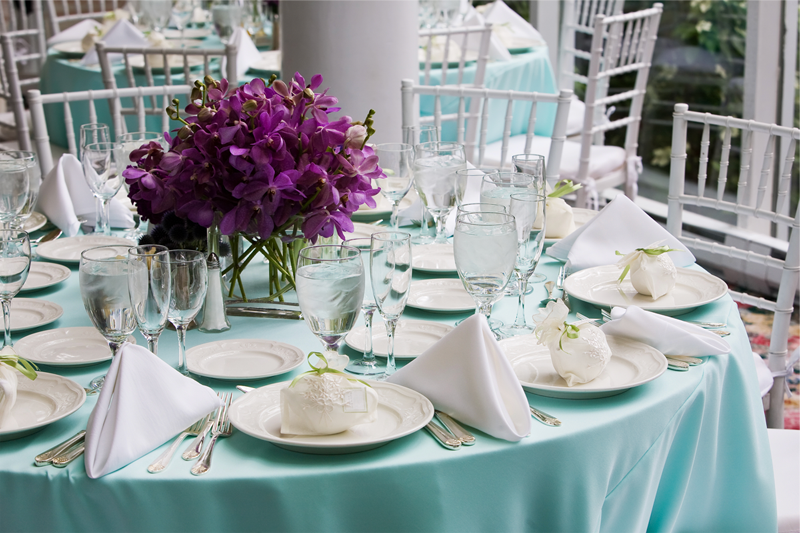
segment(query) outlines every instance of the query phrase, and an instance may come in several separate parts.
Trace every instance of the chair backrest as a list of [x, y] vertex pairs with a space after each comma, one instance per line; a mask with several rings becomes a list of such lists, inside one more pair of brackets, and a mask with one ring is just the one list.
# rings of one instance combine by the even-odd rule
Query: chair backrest
[[71, 103], [76, 102], [88, 102], [89, 114], [85, 123], [97, 122], [96, 102], [107, 102], [113, 114], [112, 126], [115, 139], [125, 131], [122, 115], [114, 110], [113, 102], [121, 98], [130, 98], [138, 100], [138, 131], [146, 131], [145, 124], [146, 109], [145, 99], [154, 96], [161, 96], [162, 131], [169, 130], [169, 118], [165, 109], [171, 105], [171, 98], [176, 95], [189, 94], [193, 87], [189, 85], [156, 87], [137, 87], [125, 89], [112, 89], [48, 94], [42, 95], [39, 90], [32, 90], [27, 93], [31, 113], [34, 141], [42, 173], [46, 175], [54, 165], [49, 142], [48, 126], [45, 119], [44, 104], [62, 104], [64, 108], [64, 118], [69, 152], [77, 157], [78, 149], [74, 133], [74, 126]]
[[91, 18], [102, 20], [108, 13], [121, 7], [125, 4], [125, 0], [47, 0], [47, 15], [50, 28], [51, 36], [56, 34], [72, 24], [73, 22]]
[[[450, 52], [457, 45], [460, 49], [460, 53], [457, 68], [458, 75], [456, 85], [462, 85], [464, 71], [467, 61], [476, 61], [476, 73], [471, 85], [482, 88], [485, 78], [486, 64], [489, 58], [489, 49], [492, 32], [492, 23], [487, 23], [482, 27], [478, 26], [434, 29], [424, 29], [419, 31], [419, 36], [425, 50], [425, 60], [422, 69], [424, 73], [424, 85], [430, 85], [430, 72], [436, 59], [441, 59], [441, 85], [447, 84]], [[468, 47], [470, 42], [479, 39], [477, 57], [472, 56]], [[444, 50], [441, 58], [434, 58], [432, 52], [435, 47]]]
[[[769, 365], [773, 373], [785, 371], [790, 319], [800, 283], [800, 206], [792, 216], [786, 214], [793, 182], [798, 186], [798, 169], [793, 167], [795, 150], [800, 138], [800, 129], [784, 127], [747, 120], [688, 111], [688, 104], [676, 104], [674, 114], [667, 225], [667, 229], [689, 248], [721, 259], [726, 265], [739, 260], [748, 266], [748, 273], [760, 269], [776, 268], [782, 273], [776, 299], [762, 298], [730, 290], [733, 300], [775, 312], [769, 350]], [[683, 213], [685, 205], [708, 208], [750, 218], [766, 220], [789, 228], [789, 241], [785, 259], [727, 244], [694, 237], [683, 232], [684, 226]], [[697, 193], [687, 192], [685, 185], [687, 153], [687, 131], [689, 123], [702, 124], [701, 144], [688, 150], [698, 160]], [[768, 426], [782, 428], [784, 377], [777, 375], [773, 386], [768, 413]], [[735, 199], [725, 194], [733, 139], [740, 139], [741, 157], [738, 184]], [[770, 183], [774, 181], [776, 141], [779, 137], [788, 148], [786, 160], [778, 162], [777, 192], [774, 202], [766, 193]], [[722, 130], [718, 172], [713, 161], [709, 166], [711, 126]], [[753, 154], [755, 136], [767, 136], [763, 154]], [[757, 185], [756, 202], [751, 201], [751, 193]], [[716, 188], [710, 181], [716, 172]]]
[[[502, 143], [502, 161], [506, 160], [514, 110], [514, 102], [529, 102], [531, 106], [528, 118], [525, 152], [529, 154], [536, 124], [538, 103], [557, 104], [554, 128], [548, 156], [547, 179], [552, 182], [557, 181], [560, 174], [561, 156], [566, 135], [567, 120], [572, 91], [563, 90], [558, 94], [494, 90], [489, 89], [453, 86], [429, 86], [417, 85], [411, 80], [403, 80], [401, 88], [402, 114], [402, 127], [414, 126], [420, 123], [433, 123], [437, 130], [441, 131], [441, 123], [447, 121], [455, 121], [457, 130], [457, 142], [465, 145], [465, 149], [468, 161], [478, 167], [483, 166], [489, 123], [490, 100], [506, 101]], [[418, 102], [414, 101], [416, 95], [428, 95], [434, 97], [434, 115], [420, 118], [418, 114]], [[458, 111], [444, 116], [441, 111], [441, 97], [455, 97], [459, 100]], [[478, 140], [471, 136], [466, 125], [471, 119], [479, 123], [480, 133]], [[473, 113], [468, 110], [468, 99], [473, 103], [472, 109], [479, 110]]]

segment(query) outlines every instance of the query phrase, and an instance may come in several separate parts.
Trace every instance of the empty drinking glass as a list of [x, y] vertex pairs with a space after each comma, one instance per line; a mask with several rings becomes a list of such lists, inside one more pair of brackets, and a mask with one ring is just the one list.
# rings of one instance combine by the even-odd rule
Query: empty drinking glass
[[7, 160], [0, 160], [0, 221], [3, 229], [8, 229], [13, 221], [25, 209], [29, 196], [29, 171], [25, 162], [21, 160]]
[[461, 169], [456, 172], [456, 180], [455, 184], [456, 190], [456, 205], [461, 206], [465, 201], [468, 189], [471, 183], [474, 190], [479, 190], [483, 179], [487, 177], [494, 179], [499, 173], [498, 169], [470, 168]]
[[[403, 128], [403, 142], [413, 146], [426, 143], [439, 141], [439, 136], [437, 128], [432, 123], [418, 126], [408, 126]], [[415, 244], [428, 244], [432, 243], [435, 237], [435, 226], [433, 218], [426, 206], [422, 203], [422, 212], [420, 222], [420, 233], [411, 241]]]
[[24, 163], [28, 171], [29, 191], [27, 200], [17, 217], [12, 220], [11, 224], [14, 229], [22, 229], [25, 223], [31, 215], [37, 199], [41, 180], [41, 172], [35, 152], [29, 151], [2, 151], [0, 154], [0, 161], [7, 160], [12, 161], [16, 161]]
[[128, 249], [128, 287], [135, 318], [140, 331], [147, 341], [149, 350], [157, 355], [158, 339], [166, 324], [168, 315], [171, 297], [171, 275], [168, 249], [164, 246], [156, 245], [144, 245]]
[[445, 221], [455, 204], [455, 191], [456, 171], [466, 168], [466, 159], [463, 145], [453, 143], [432, 142], [415, 146], [414, 176], [414, 186], [423, 203], [432, 214], [436, 222], [436, 237], [434, 243], [443, 244], [447, 243], [445, 228]]
[[140, 7], [141, 11], [141, 15], [144, 20], [147, 27], [153, 31], [157, 32], [161, 32], [168, 26], [172, 12], [172, 0], [146, 0], [141, 3]]
[[104, 142], [111, 142], [110, 131], [109, 126], [103, 123], [88, 123], [81, 125], [80, 131], [80, 152], [82, 155], [85, 145]]
[[95, 233], [107, 235], [111, 235], [110, 226], [110, 201], [120, 189], [124, 180], [122, 173], [125, 167], [122, 161], [122, 152], [120, 144], [104, 142], [87, 144], [83, 150], [82, 159], [84, 174], [86, 181], [93, 193], [102, 203], [102, 208], [99, 213], [98, 221]]
[[534, 180], [535, 186], [539, 189], [541, 193], [545, 194], [545, 181], [546, 177], [545, 164], [545, 156], [537, 154], [519, 154], [512, 156], [512, 163], [515, 171], [527, 174], [534, 176]]
[[171, 19], [174, 23], [180, 32], [181, 48], [185, 47], [185, 43], [184, 39], [185, 35], [185, 30], [191, 20], [195, 5], [194, 0], [172, 0], [171, 11]]
[[[364, 317], [366, 332], [364, 349], [362, 358], [358, 360], [350, 362], [346, 368], [348, 372], [365, 375], [372, 375], [384, 372], [383, 368], [379, 366], [373, 351], [373, 345], [372, 341], [373, 333], [372, 323], [374, 314], [377, 309], [377, 305], [371, 295], [371, 290], [369, 294], [365, 290], [365, 295], [361, 307]], [[371, 238], [357, 238], [347, 240], [343, 242], [343, 246], [350, 246], [360, 250], [362, 257], [362, 263], [368, 263], [370, 255], [371, 242]]]
[[28, 234], [24, 231], [12, 230], [0, 230], [0, 301], [2, 305], [4, 325], [4, 337], [3, 348], [12, 346], [10, 305], [13, 298], [19, 291], [27, 279], [31, 260], [31, 246]]
[[185, 351], [186, 332], [189, 325], [196, 316], [204, 303], [208, 284], [208, 277], [206, 259], [204, 252], [192, 250], [171, 250], [169, 254], [171, 294], [168, 316], [169, 321], [173, 324], [177, 332], [179, 347], [179, 354], [178, 369], [181, 374], [188, 375]]
[[218, 36], [223, 44], [227, 44], [237, 28], [242, 25], [243, 11], [241, 0], [216, 0], [211, 9], [213, 24]]
[[386, 179], [381, 180], [380, 185], [381, 192], [392, 205], [391, 226], [395, 231], [399, 228], [398, 211], [398, 205], [408, 192], [413, 182], [414, 174], [413, 168], [414, 150], [410, 144], [398, 143], [377, 144], [374, 148], [380, 165], [386, 175]]

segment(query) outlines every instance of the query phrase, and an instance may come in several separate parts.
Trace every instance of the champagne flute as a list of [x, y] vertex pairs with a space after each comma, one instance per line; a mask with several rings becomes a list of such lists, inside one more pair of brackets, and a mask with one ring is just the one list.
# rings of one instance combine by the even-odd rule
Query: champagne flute
[[[132, 153], [146, 144], [153, 142], [159, 143], [166, 152], [170, 148], [164, 137], [163, 133], [146, 131], [144, 132], [133, 132], [125, 133], [119, 136], [118, 141], [121, 147], [120, 165], [123, 169], [129, 166], [138, 164], [138, 160], [133, 162], [130, 158]], [[134, 227], [125, 232], [122, 236], [137, 242], [144, 233], [141, 228], [142, 224], [141, 218], [138, 214], [134, 207], [133, 214], [135, 223]], [[123, 186], [128, 193], [129, 191], [129, 186], [123, 178]]]
[[12, 346], [10, 305], [13, 298], [19, 291], [27, 279], [31, 261], [31, 246], [28, 234], [24, 231], [12, 230], [0, 230], [0, 300], [2, 304], [4, 323], [4, 339], [3, 348]]
[[28, 201], [29, 195], [30, 174], [25, 162], [20, 160], [5, 160], [0, 160], [0, 223], [3, 229], [7, 229], [24, 209]]
[[155, 32], [162, 32], [168, 26], [172, 11], [172, 2], [169, 0], [148, 0], [141, 3], [142, 14], [146, 20], [148, 28]]
[[12, 220], [11, 224], [14, 229], [22, 229], [25, 223], [31, 215], [37, 199], [41, 182], [41, 170], [39, 166], [37, 157], [35, 152], [29, 151], [2, 151], [0, 154], [0, 161], [15, 161], [23, 163], [26, 166], [28, 174], [29, 190], [27, 200], [17, 216]]
[[110, 235], [110, 201], [120, 189], [124, 180], [122, 174], [123, 168], [121, 144], [102, 142], [86, 144], [82, 156], [84, 176], [95, 197], [101, 201], [102, 208], [99, 212], [98, 222], [95, 233], [106, 235]]
[[[373, 344], [372, 340], [373, 334], [373, 315], [377, 309], [377, 305], [373, 298], [368, 297], [365, 291], [365, 297], [361, 306], [366, 327], [366, 333], [365, 344], [362, 359], [355, 361], [351, 361], [346, 368], [348, 372], [365, 375], [381, 374], [384, 370], [378, 366], [378, 362], [373, 351]], [[371, 238], [357, 238], [347, 240], [343, 242], [343, 246], [350, 246], [360, 250], [362, 257], [362, 265], [364, 262], [364, 257], [369, 258], [371, 245]]]
[[128, 288], [134, 314], [139, 330], [148, 342], [148, 349], [157, 356], [158, 339], [166, 324], [170, 305], [171, 293], [171, 276], [169, 254], [167, 247], [159, 245], [145, 245], [128, 248]]
[[171, 19], [175, 24], [180, 33], [181, 48], [185, 48], [185, 30], [191, 19], [194, 9], [194, 2], [191, 0], [172, 0], [171, 11]]
[[[81, 254], [79, 279], [82, 299], [87, 313], [96, 329], [104, 336], [114, 356], [118, 353], [120, 347], [137, 326], [128, 289], [128, 273], [127, 246], [112, 245], [88, 249]], [[105, 376], [101, 376], [91, 380], [90, 389], [96, 391], [102, 388]]]
[[242, 9], [241, 0], [216, 0], [211, 9], [213, 24], [220, 40], [223, 44], [227, 44], [233, 35], [237, 27], [240, 27], [242, 23]]
[[[407, 126], [403, 128], [403, 142], [413, 146], [430, 142], [435, 142], [439, 141], [439, 134], [437, 128], [432, 123], [418, 126]], [[432, 216], [426, 206], [420, 200], [422, 211], [420, 222], [420, 233], [411, 241], [415, 244], [429, 244], [433, 242], [435, 235], [435, 227]]]
[[385, 322], [388, 340], [387, 360], [385, 372], [377, 378], [382, 380], [387, 378], [395, 372], [396, 366], [394, 356], [395, 332], [397, 323], [405, 308], [408, 296], [412, 274], [411, 236], [407, 233], [399, 232], [373, 233], [371, 240], [370, 274], [373, 293], [379, 311]]
[[109, 126], [103, 123], [88, 123], [81, 125], [80, 131], [80, 144], [81, 154], [82, 154], [86, 145], [103, 142], [111, 142], [111, 139]]
[[415, 174], [414, 185], [417, 192], [424, 204], [430, 211], [436, 222], [436, 237], [433, 243], [440, 244], [446, 244], [445, 223], [447, 217], [455, 204], [455, 182], [457, 170], [466, 168], [466, 159], [463, 145], [454, 143], [431, 142], [415, 146], [414, 170]]
[[414, 176], [413, 166], [414, 152], [412, 145], [403, 143], [387, 143], [379, 144], [374, 147], [380, 165], [387, 177], [381, 181], [380, 188], [381, 192], [392, 205], [391, 226], [395, 232], [399, 227], [398, 212], [398, 205], [412, 185]]
[[515, 265], [516, 276], [519, 281], [519, 297], [516, 318], [513, 324], [500, 329], [500, 333], [506, 337], [533, 333], [533, 328], [526, 323], [524, 303], [528, 280], [534, 272], [542, 253], [546, 228], [545, 195], [541, 192], [520, 192], [511, 196], [510, 213], [515, 219], [517, 232], [518, 248]]
[[193, 250], [169, 250], [171, 296], [169, 306], [168, 319], [174, 326], [177, 332], [179, 347], [179, 354], [178, 369], [181, 374], [188, 375], [185, 352], [186, 331], [204, 303], [208, 284], [208, 276], [205, 253]]
[[304, 248], [299, 255], [296, 276], [296, 287], [299, 303], [307, 326], [319, 339], [325, 348], [325, 357], [330, 367], [341, 370], [347, 366], [349, 358], [338, 353], [340, 342], [352, 328], [359, 313], [363, 300], [365, 284], [365, 274], [360, 252], [357, 248], [341, 245], [318, 245]]

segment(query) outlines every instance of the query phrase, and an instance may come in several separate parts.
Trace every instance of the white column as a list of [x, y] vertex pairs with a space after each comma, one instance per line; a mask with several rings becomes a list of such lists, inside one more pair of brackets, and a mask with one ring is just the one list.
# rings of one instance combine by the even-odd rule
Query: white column
[[530, 0], [529, 5], [529, 16], [531, 25], [539, 31], [547, 44], [549, 49], [549, 55], [553, 68], [557, 69], [556, 78], [560, 78], [559, 73], [562, 69], [559, 63], [559, 50], [561, 22], [561, 4], [560, 0]]
[[289, 0], [280, 2], [282, 69], [282, 77], [286, 81], [298, 71], [308, 80], [315, 74], [321, 74], [325, 80], [319, 90], [329, 86], [329, 94], [337, 97], [343, 113], [357, 120], [363, 120], [371, 108], [376, 110], [374, 118], [377, 132], [371, 142], [401, 142], [401, 80], [405, 78], [417, 79], [418, 75], [418, 2], [406, 0], [366, 1], [340, 0], [317, 0], [311, 1]]

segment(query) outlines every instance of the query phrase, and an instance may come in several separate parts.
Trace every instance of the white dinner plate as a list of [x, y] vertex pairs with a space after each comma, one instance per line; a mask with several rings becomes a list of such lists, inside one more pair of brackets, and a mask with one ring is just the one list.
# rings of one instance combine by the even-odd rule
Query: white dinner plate
[[722, 280], [705, 272], [683, 268], [677, 268], [678, 277], [675, 287], [668, 293], [654, 301], [650, 296], [641, 295], [634, 289], [629, 276], [621, 283], [617, 281], [622, 270], [614, 264], [589, 268], [571, 275], [564, 281], [564, 290], [570, 296], [601, 307], [626, 307], [635, 305], [647, 310], [667, 314], [681, 314], [714, 301], [727, 294], [728, 288]]
[[281, 69], [281, 50], [271, 50], [269, 51], [264, 51], [260, 53], [260, 59], [255, 61], [249, 66], [249, 70], [257, 72], [261, 72], [270, 73], [274, 72], [278, 73]]
[[370, 385], [379, 396], [378, 419], [374, 422], [356, 425], [341, 433], [321, 436], [304, 436], [281, 434], [280, 390], [288, 386], [290, 382], [275, 383], [249, 392], [232, 403], [229, 412], [230, 420], [237, 429], [249, 435], [272, 443], [279, 447], [298, 452], [316, 454], [348, 454], [373, 449], [410, 434], [422, 428], [433, 418], [434, 407], [427, 398], [413, 390], [392, 383], [369, 381]]
[[11, 303], [11, 331], [20, 331], [37, 328], [52, 323], [63, 315], [63, 310], [60, 305], [46, 300], [27, 298], [14, 298]]
[[4, 419], [0, 431], [0, 441], [7, 441], [23, 437], [33, 433], [52, 423], [73, 413], [82, 406], [86, 398], [86, 394], [83, 388], [73, 380], [54, 374], [39, 371], [35, 380], [31, 380], [18, 373], [18, 392], [17, 399], [9, 414]]
[[23, 231], [30, 233], [35, 231], [45, 226], [48, 221], [45, 215], [41, 213], [33, 211], [29, 217], [25, 222], [23, 226]]
[[[572, 207], [573, 214], [573, 218], [576, 230], [581, 227], [596, 216], [600, 212], [589, 209], [581, 208], [576, 208]], [[545, 238], [545, 244], [553, 244], [559, 242], [562, 238]]]
[[384, 226], [378, 226], [369, 224], [354, 222], [354, 231], [351, 233], [345, 233], [346, 238], [349, 239], [365, 238], [369, 239], [373, 233], [377, 233], [391, 231], [391, 228]]
[[[449, 325], [435, 322], [416, 320], [400, 320], [396, 326], [395, 335], [395, 357], [399, 359], [414, 359], [455, 328]], [[373, 353], [378, 356], [386, 356], [388, 349], [388, 338], [384, 327], [373, 323]], [[352, 330], [345, 338], [346, 344], [356, 351], [363, 353], [365, 347], [367, 332], [366, 327], [360, 327]]]
[[[14, 347], [18, 354], [34, 363], [56, 366], [84, 366], [104, 362], [112, 359], [112, 353], [105, 338], [93, 327], [71, 327], [54, 329], [31, 334], [15, 342]], [[136, 345], [136, 339], [130, 335], [126, 341]]]
[[202, 39], [210, 35], [212, 31], [210, 28], [186, 28], [182, 34], [180, 30], [174, 29], [166, 29], [162, 31], [162, 33], [166, 39], [179, 39], [183, 38], [188, 39]]
[[[167, 57], [170, 68], [170, 72], [179, 73], [183, 71], [184, 65], [183, 57], [171, 55]], [[144, 56], [141, 55], [129, 56], [129, 65], [135, 70], [144, 70]], [[163, 56], [153, 55], [158, 58], [157, 66], [153, 56], [150, 59], [150, 64], [151, 70], [154, 74], [163, 73]], [[202, 56], [194, 56], [188, 56], [188, 62], [190, 69], [204, 65], [204, 61]]]
[[[352, 220], [371, 220], [381, 218], [385, 218], [388, 222], [392, 212], [391, 204], [381, 193], [373, 197], [376, 202], [376, 208], [370, 208], [363, 203], [358, 210], [352, 214]], [[398, 207], [399, 211], [410, 207], [417, 198], [416, 194], [412, 188], [399, 203]], [[379, 186], [381, 181], [374, 182]]]
[[285, 373], [299, 366], [306, 360], [306, 356], [299, 348], [282, 342], [259, 339], [237, 339], [235, 340], [216, 341], [197, 346], [187, 350], [186, 355], [188, 370], [195, 374], [212, 378], [237, 380], [260, 379]]
[[466, 312], [475, 310], [476, 304], [464, 287], [460, 279], [430, 279], [413, 281], [410, 285], [410, 291], [407, 306], [428, 311], [443, 312]]
[[52, 48], [58, 52], [64, 55], [72, 57], [82, 57], [88, 52], [83, 49], [82, 42], [83, 41], [78, 40], [74, 41], [67, 41], [59, 43], [53, 45]]
[[58, 239], [40, 244], [37, 249], [37, 254], [44, 259], [66, 263], [79, 263], [81, 254], [85, 250], [96, 247], [110, 245], [122, 245], [135, 246], [134, 242], [130, 240], [118, 237], [98, 235], [82, 235]]
[[447, 244], [434, 244], [416, 245], [412, 247], [412, 266], [414, 270], [426, 272], [457, 272], [454, 255], [453, 245], [449, 243]]
[[59, 264], [35, 261], [31, 263], [29, 272], [25, 283], [21, 289], [22, 292], [43, 289], [57, 284], [69, 278], [71, 274], [71, 270], [67, 267]]
[[588, 399], [612, 396], [654, 380], [666, 371], [668, 364], [666, 357], [653, 347], [624, 337], [606, 336], [612, 356], [603, 372], [592, 381], [570, 387], [554, 368], [548, 348], [538, 344], [535, 335], [524, 335], [501, 340], [500, 344], [503, 349], [524, 389], [537, 395], [569, 399]]

